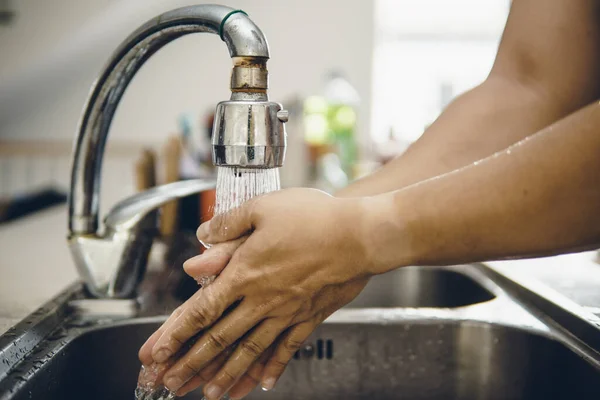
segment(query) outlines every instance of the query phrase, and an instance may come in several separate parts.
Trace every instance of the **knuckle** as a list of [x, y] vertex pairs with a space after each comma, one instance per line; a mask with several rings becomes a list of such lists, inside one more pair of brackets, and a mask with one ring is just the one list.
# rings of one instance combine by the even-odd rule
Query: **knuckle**
[[168, 347], [173, 351], [173, 347], [177, 347], [184, 344], [187, 339], [185, 333], [180, 330], [174, 330], [170, 336], [168, 342]]
[[234, 382], [238, 380], [239, 376], [236, 374], [230, 371], [226, 368], [225, 368], [220, 372], [219, 377], [223, 380], [224, 380], [228, 382]]
[[188, 376], [193, 376], [197, 374], [201, 371], [200, 370], [199, 365], [192, 359], [187, 359], [182, 363], [181, 368], [184, 373]]
[[214, 377], [215, 373], [215, 371], [204, 368], [203, 370], [198, 373], [200, 374], [198, 374], [203, 381], [209, 381]]
[[289, 338], [284, 341], [284, 348], [287, 353], [291, 353], [292, 355], [302, 347], [303, 341], [300, 341], [293, 338]]
[[264, 347], [255, 341], [250, 339], [244, 341], [240, 344], [240, 348], [242, 352], [254, 359], [264, 352]]
[[206, 339], [209, 345], [210, 346], [215, 349], [220, 351], [226, 349], [229, 345], [229, 344], [226, 338], [222, 333], [219, 333], [211, 332], [210, 331], [206, 333]]
[[209, 381], [213, 378], [214, 378], [223, 364], [222, 362], [217, 362], [213, 361], [207, 365], [204, 365], [198, 375], [205, 381]]
[[270, 363], [274, 370], [275, 370], [279, 372], [283, 371], [286, 367], [289, 360], [287, 358], [283, 360], [277, 357], [276, 357], [272, 359]]
[[187, 315], [186, 324], [193, 328], [197, 330], [201, 329], [209, 325], [213, 320], [213, 313], [206, 308], [199, 304], [195, 303], [189, 309]]

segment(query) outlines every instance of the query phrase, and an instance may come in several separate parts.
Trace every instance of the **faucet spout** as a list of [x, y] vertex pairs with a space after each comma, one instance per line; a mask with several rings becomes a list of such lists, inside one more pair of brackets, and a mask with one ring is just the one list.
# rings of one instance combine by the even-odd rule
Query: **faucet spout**
[[81, 234], [92, 234], [98, 230], [99, 222], [98, 218], [99, 204], [100, 176], [105, 145], [113, 116], [125, 90], [140, 67], [157, 51], [166, 44], [175, 39], [190, 33], [205, 32], [220, 35], [226, 44], [235, 63], [232, 81], [237, 87], [232, 89], [236, 92], [247, 92], [256, 99], [256, 94], [266, 97], [266, 62], [269, 57], [269, 51], [267, 41], [259, 28], [244, 14], [228, 7], [217, 5], [197, 5], [177, 9], [163, 14], [149, 21], [140, 27], [123, 42], [110, 59], [91, 91], [79, 125], [72, 170], [69, 209], [69, 232]]
[[[191, 33], [204, 32], [218, 35], [226, 44], [233, 62], [230, 86], [232, 94], [230, 100], [219, 104], [213, 135], [213, 162], [220, 166], [239, 166], [253, 168], [271, 168], [282, 166], [285, 149], [285, 123], [287, 116], [278, 103], [267, 101], [268, 75], [266, 65], [269, 55], [267, 40], [261, 31], [243, 11], [219, 5], [197, 5], [180, 8], [163, 14], [147, 22], [130, 35], [115, 51], [92, 88], [82, 114], [75, 144], [69, 202], [69, 242], [76, 266], [90, 293], [96, 297], [132, 297], [144, 272], [146, 260], [156, 232], [156, 215], [147, 204], [159, 203], [164, 190], [171, 190], [174, 198], [191, 193], [176, 186], [167, 187], [143, 196], [130, 199], [107, 222], [138, 209], [131, 206], [134, 202], [152, 199], [154, 203], [143, 203], [144, 213], [132, 213], [135, 217], [115, 230], [108, 225], [99, 233], [99, 201], [102, 163], [108, 133], [117, 107], [129, 83], [143, 64], [163, 46], [175, 39]], [[206, 190], [206, 184], [196, 186], [196, 191]]]

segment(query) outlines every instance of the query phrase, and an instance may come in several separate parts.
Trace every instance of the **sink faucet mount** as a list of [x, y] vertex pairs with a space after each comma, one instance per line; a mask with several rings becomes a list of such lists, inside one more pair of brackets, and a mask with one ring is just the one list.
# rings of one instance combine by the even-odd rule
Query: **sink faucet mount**
[[157, 187], [135, 195], [118, 203], [109, 213], [102, 228], [99, 223], [99, 203], [101, 170], [105, 145], [113, 116], [127, 86], [144, 62], [163, 46], [175, 39], [190, 33], [205, 32], [219, 35], [226, 44], [233, 62], [230, 85], [231, 98], [217, 105], [212, 137], [212, 160], [219, 167], [274, 168], [282, 166], [285, 156], [286, 138], [285, 125], [288, 115], [281, 105], [268, 100], [268, 72], [266, 66], [269, 54], [267, 41], [262, 32], [243, 11], [219, 5], [195, 5], [181, 8], [162, 14], [141, 26], [123, 42], [113, 54], [92, 88], [79, 123], [73, 159], [69, 203], [68, 240], [76, 267], [90, 294], [95, 297], [130, 298], [135, 296], [137, 287], [143, 276], [149, 252], [156, 234], [157, 208], [168, 201], [215, 187], [215, 181], [203, 180], [183, 181]]

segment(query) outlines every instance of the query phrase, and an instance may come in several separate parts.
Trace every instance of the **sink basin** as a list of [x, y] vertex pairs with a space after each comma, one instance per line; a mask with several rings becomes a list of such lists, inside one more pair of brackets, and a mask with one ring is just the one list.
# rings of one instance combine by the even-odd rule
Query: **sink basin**
[[458, 269], [431, 267], [406, 267], [385, 274], [373, 277], [365, 288], [357, 298], [347, 305], [347, 307], [354, 308], [375, 307], [379, 308], [400, 307], [440, 307], [449, 308], [465, 306], [492, 300], [495, 296], [476, 281]]
[[[409, 399], [414, 400], [473, 400], [600, 399], [600, 327], [580, 317], [572, 306], [564, 308], [482, 267], [473, 266], [405, 268], [373, 279], [359, 297], [346, 308], [338, 311], [320, 325], [294, 357], [274, 391], [266, 393], [256, 389], [248, 399], [295, 400], [363, 400]], [[156, 315], [177, 299], [157, 289], [167, 287], [183, 293], [182, 287], [170, 285], [157, 275], [141, 297], [139, 312], [126, 307], [122, 310], [113, 302], [109, 317], [102, 301], [85, 299], [79, 285], [69, 288], [0, 338], [0, 400], [51, 399], [132, 400], [139, 367], [136, 350], [166, 317]], [[191, 400], [202, 400], [201, 392], [195, 391], [184, 398]]]
[[[524, 399], [600, 399], [600, 371], [559, 342], [531, 331], [478, 322], [452, 321], [404, 321], [385, 323], [327, 322], [318, 328], [290, 365], [274, 391], [266, 393], [256, 389], [248, 399], [322, 399], [424, 399], [497, 400]], [[42, 365], [31, 356], [20, 368], [21, 382], [11, 395], [3, 398], [0, 384], [0, 398], [13, 400], [42, 399], [131, 400], [139, 367], [136, 352], [145, 339], [159, 326], [160, 319], [146, 319], [92, 329], [68, 339], [58, 339], [49, 361]], [[197, 390], [184, 398], [201, 400], [201, 393]]]

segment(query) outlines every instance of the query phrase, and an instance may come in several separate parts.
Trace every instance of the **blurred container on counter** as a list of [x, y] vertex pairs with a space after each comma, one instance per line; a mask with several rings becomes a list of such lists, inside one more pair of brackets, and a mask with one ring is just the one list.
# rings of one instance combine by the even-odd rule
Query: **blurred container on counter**
[[335, 151], [338, 155], [340, 159], [342, 168], [350, 180], [356, 176], [355, 166], [358, 161], [357, 136], [356, 134], [357, 126], [357, 109], [360, 103], [360, 98], [356, 90], [343, 76], [339, 71], [332, 71], [328, 75], [324, 91], [324, 96], [328, 104], [328, 110], [327, 117], [330, 135], [332, 136]]
[[355, 88], [337, 71], [328, 73], [322, 96], [311, 96], [306, 98], [304, 102], [304, 123], [305, 141], [308, 147], [309, 175], [309, 184], [326, 191], [334, 191], [344, 186], [357, 175], [357, 165], [359, 157], [357, 142], [357, 108], [360, 103], [360, 98]]

